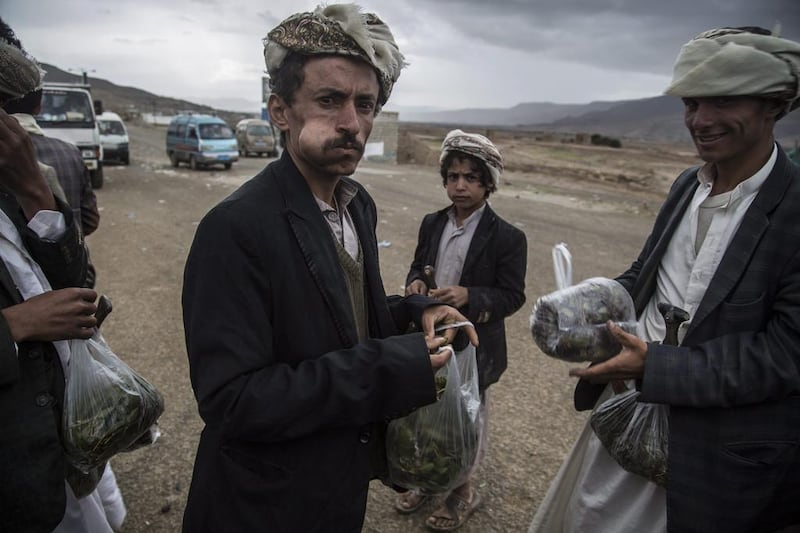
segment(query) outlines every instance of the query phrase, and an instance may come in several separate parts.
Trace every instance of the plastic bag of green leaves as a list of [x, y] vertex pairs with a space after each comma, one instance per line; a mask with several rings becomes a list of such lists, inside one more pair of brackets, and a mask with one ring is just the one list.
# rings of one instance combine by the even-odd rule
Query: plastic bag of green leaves
[[112, 352], [101, 335], [97, 333], [88, 340], [75, 339], [70, 341], [71, 354], [68, 368], [63, 415], [63, 437], [65, 452], [71, 463], [82, 472], [88, 472], [103, 464], [119, 452], [129, 450], [146, 434], [150, 434], [152, 427], [164, 410], [163, 398], [154, 386], [127, 365]]
[[645, 403], [638, 401], [640, 391], [630, 390], [613, 396], [595, 407], [590, 418], [590, 423], [596, 435], [605, 448], [621, 467], [628, 471], [646, 478], [663, 487], [667, 485], [668, 431], [669, 406], [662, 404]]
[[595, 277], [565, 288], [560, 289], [539, 298], [534, 305], [530, 323], [533, 339], [542, 352], [558, 359], [571, 362], [589, 361], [594, 362], [605, 360], [618, 353], [622, 347], [607, 329], [606, 322], [610, 320], [618, 323], [622, 329], [630, 333], [636, 333], [635, 309], [631, 296], [619, 282], [609, 278]]
[[388, 468], [390, 481], [399, 486], [429, 494], [444, 493], [459, 485], [474, 464], [477, 452], [479, 431], [478, 420], [480, 401], [475, 349], [471, 344], [462, 351], [456, 353], [436, 374], [437, 382], [444, 384], [444, 389], [435, 403], [422, 407], [408, 416], [391, 421], [387, 427], [386, 446]]

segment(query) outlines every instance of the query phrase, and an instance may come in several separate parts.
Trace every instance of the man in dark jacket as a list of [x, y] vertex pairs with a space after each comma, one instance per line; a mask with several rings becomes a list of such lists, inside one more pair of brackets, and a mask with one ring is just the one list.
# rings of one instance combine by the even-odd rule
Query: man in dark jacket
[[666, 495], [666, 525], [669, 532], [703, 532], [750, 533], [798, 530], [800, 521], [800, 349], [800, 169], [791, 163], [773, 137], [774, 122], [800, 105], [800, 45], [757, 28], [725, 28], [707, 31], [684, 45], [675, 63], [673, 81], [666, 93], [683, 97], [686, 125], [705, 166], [686, 170], [674, 183], [640, 255], [619, 280], [632, 294], [639, 319], [641, 338], [664, 339], [665, 324], [656, 306], [661, 302], [678, 305], [691, 316], [678, 330], [678, 346], [648, 342], [608, 325], [624, 349], [609, 361], [570, 373], [583, 379], [576, 390], [576, 407], [592, 408], [601, 389], [588, 383], [636, 379], [641, 401], [669, 405], [668, 481]]
[[[30, 138], [15, 120], [0, 109], [0, 263], [0, 428], [0, 471], [1, 531], [47, 533], [52, 532], [64, 517], [67, 494], [65, 478], [66, 465], [60, 435], [64, 388], [63, 359], [69, 356], [62, 341], [74, 338], [89, 338], [93, 333], [96, 292], [78, 287], [85, 281], [86, 265], [82, 236], [68, 206], [55, 198], [39, 169]], [[4, 92], [7, 86], [0, 87], [0, 101], [15, 96]]]
[[[488, 423], [488, 387], [497, 381], [507, 366], [505, 327], [504, 320], [518, 310], [525, 302], [525, 279], [527, 259], [527, 244], [525, 234], [498, 216], [487, 203], [488, 197], [496, 190], [503, 167], [502, 155], [494, 144], [486, 137], [456, 129], [448, 133], [443, 141], [440, 159], [440, 175], [451, 205], [437, 212], [426, 215], [421, 224], [415, 256], [406, 279], [406, 294], [425, 294], [456, 307], [475, 324], [481, 343], [476, 352], [481, 398], [481, 428], [479, 458], [485, 452]], [[481, 502], [481, 497], [473, 487], [468, 476], [463, 484], [453, 490], [427, 521], [428, 527], [435, 530], [451, 530], [461, 526]], [[428, 498], [413, 490], [399, 496], [395, 506], [401, 514], [416, 511]], [[433, 266], [433, 275], [424, 271], [426, 266]]]
[[[210, 211], [200, 223], [186, 264], [183, 295], [184, 321], [192, 384], [205, 426], [201, 436], [183, 523], [184, 532], [359, 532], [362, 526], [370, 478], [386, 476], [384, 434], [386, 422], [436, 400], [433, 370], [445, 364], [451, 351], [439, 349], [454, 338], [455, 329], [435, 338], [434, 324], [466, 320], [457, 310], [424, 297], [386, 298], [379, 270], [376, 236], [377, 208], [364, 187], [347, 177], [356, 170], [375, 116], [387, 98], [404, 62], [386, 25], [375, 15], [362, 13], [355, 5], [332, 5], [285, 19], [265, 38], [265, 55], [273, 92], [267, 105], [273, 122], [285, 139], [284, 155]], [[414, 319], [425, 333], [402, 334]], [[466, 329], [473, 343], [478, 343], [473, 329]]]

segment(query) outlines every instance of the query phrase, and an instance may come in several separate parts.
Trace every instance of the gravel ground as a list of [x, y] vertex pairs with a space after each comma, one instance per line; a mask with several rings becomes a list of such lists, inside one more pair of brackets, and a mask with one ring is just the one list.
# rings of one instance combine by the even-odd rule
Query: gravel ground
[[[264, 158], [245, 158], [228, 171], [171, 168], [164, 152], [164, 129], [131, 124], [131, 166], [106, 166], [104, 187], [96, 192], [101, 210], [100, 228], [87, 239], [98, 271], [98, 290], [112, 298], [114, 309], [102, 328], [112, 349], [156, 385], [165, 397], [166, 410], [160, 421], [162, 435], [154, 446], [118, 456], [111, 460], [129, 511], [123, 532], [179, 532], [198, 438], [202, 427], [190, 385], [180, 310], [180, 295], [184, 262], [198, 222], [207, 210], [269, 162]], [[490, 201], [499, 214], [525, 231], [529, 242], [526, 305], [507, 321], [510, 368], [491, 390], [489, 451], [474, 480], [484, 502], [461, 532], [523, 532], [587, 416], [572, 410], [573, 379], [568, 377], [569, 364], [546, 357], [533, 344], [527, 323], [535, 298], [555, 289], [550, 248], [559, 241], [567, 243], [572, 254], [575, 281], [594, 276], [613, 276], [625, 269], [639, 251], [664, 190], [664, 183], [645, 191], [558, 175], [552, 160], [544, 172], [508, 172], [498, 193]], [[446, 199], [435, 167], [365, 162], [355, 176], [368, 187], [379, 208], [378, 239], [388, 245], [381, 249], [382, 274], [387, 293], [400, 293], [415, 246], [418, 226], [423, 215], [445, 205]], [[425, 531], [424, 519], [436, 506], [432, 501], [414, 515], [399, 515], [393, 508], [394, 492], [373, 481], [363, 531], [377, 533]], [[632, 149], [607, 153], [618, 159], [662, 161], [658, 155]], [[536, 158], [545, 159], [547, 152], [540, 147]], [[685, 166], [676, 155], [675, 171]], [[564, 160], [563, 147], [558, 147], [558, 159]]]

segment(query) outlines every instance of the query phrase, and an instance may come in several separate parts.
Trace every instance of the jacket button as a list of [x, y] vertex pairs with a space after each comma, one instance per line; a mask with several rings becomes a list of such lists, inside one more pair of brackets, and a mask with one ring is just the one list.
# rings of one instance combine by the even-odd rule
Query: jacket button
[[39, 348], [33, 348], [27, 351], [27, 355], [30, 359], [34, 359], [39, 358], [42, 354], [42, 350]]
[[52, 405], [54, 399], [52, 395], [48, 393], [41, 393], [36, 396], [36, 402], [37, 406], [42, 407], [46, 407]]
[[359, 435], [359, 441], [364, 444], [368, 443], [370, 440], [371, 436], [371, 432], [367, 430], [363, 430]]

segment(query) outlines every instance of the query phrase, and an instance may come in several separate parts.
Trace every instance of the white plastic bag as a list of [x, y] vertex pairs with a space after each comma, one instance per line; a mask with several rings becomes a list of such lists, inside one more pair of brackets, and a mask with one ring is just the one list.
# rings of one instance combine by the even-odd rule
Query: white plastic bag
[[127, 365], [114, 354], [98, 331], [92, 338], [86, 340], [74, 339], [70, 341], [71, 356], [67, 374], [63, 416], [63, 437], [65, 452], [71, 463], [81, 471], [86, 472], [103, 464], [115, 454], [132, 449], [147, 435], [152, 435], [152, 428], [164, 409], [163, 399], [155, 387]]
[[615, 321], [625, 332], [636, 333], [635, 308], [631, 297], [622, 285], [610, 278], [594, 277], [567, 288], [557, 290], [537, 299], [530, 320], [531, 333], [536, 344], [546, 354], [565, 361], [575, 362], [586, 361], [594, 362], [604, 360], [618, 353], [622, 347], [607, 329], [606, 321]]
[[605, 448], [621, 467], [628, 471], [642, 476], [663, 487], [667, 485], [668, 432], [669, 405], [639, 402], [640, 391], [633, 389], [611, 397], [596, 407], [591, 414], [590, 422], [593, 430]]
[[446, 379], [446, 383], [437, 401], [421, 408], [407, 416], [390, 422], [387, 429], [386, 446], [389, 479], [396, 485], [428, 494], [434, 494], [447, 492], [462, 483], [465, 475], [474, 465], [478, 449], [480, 399], [475, 349], [471, 344], [463, 350], [454, 354], [445, 366], [436, 373], [437, 387]]

